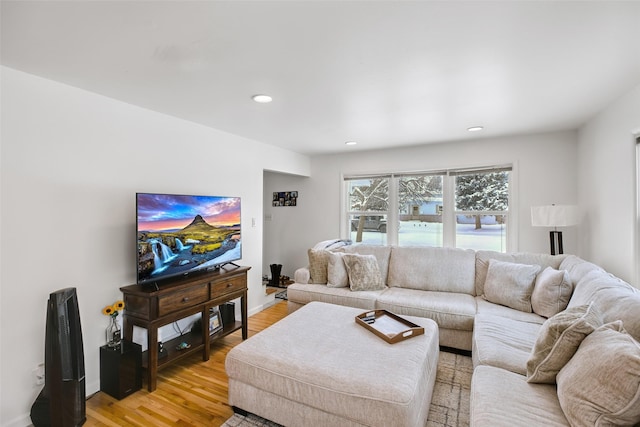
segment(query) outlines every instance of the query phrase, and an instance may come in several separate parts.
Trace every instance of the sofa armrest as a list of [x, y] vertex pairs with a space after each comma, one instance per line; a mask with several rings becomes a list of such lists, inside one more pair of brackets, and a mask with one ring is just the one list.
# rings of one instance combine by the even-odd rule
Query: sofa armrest
[[310, 279], [310, 272], [307, 266], [296, 270], [294, 274], [294, 279], [295, 283], [308, 284]]

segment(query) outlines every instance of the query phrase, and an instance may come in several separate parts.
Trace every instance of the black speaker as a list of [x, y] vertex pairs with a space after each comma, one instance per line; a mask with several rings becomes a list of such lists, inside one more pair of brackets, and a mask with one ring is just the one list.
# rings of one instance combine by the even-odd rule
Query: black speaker
[[219, 306], [219, 310], [221, 314], [222, 320], [223, 325], [232, 325], [235, 321], [235, 302], [227, 302]]
[[123, 340], [120, 346], [115, 348], [106, 346], [100, 347], [100, 390], [118, 399], [121, 399], [133, 393], [141, 388], [142, 384], [141, 366], [142, 358], [141, 346], [139, 344]]
[[31, 408], [31, 419], [35, 427], [46, 426], [81, 426], [86, 420], [86, 400], [84, 354], [77, 295], [75, 288], [66, 288], [50, 294], [47, 309], [47, 316], [45, 342], [45, 385]]

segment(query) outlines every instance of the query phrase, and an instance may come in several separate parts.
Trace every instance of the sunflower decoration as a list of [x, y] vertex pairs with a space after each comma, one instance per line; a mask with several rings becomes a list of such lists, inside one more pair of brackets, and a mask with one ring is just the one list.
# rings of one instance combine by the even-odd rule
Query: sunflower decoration
[[106, 306], [101, 310], [104, 315], [108, 315], [114, 318], [118, 316], [119, 312], [123, 310], [125, 306], [124, 302], [121, 300], [117, 300], [114, 304]]

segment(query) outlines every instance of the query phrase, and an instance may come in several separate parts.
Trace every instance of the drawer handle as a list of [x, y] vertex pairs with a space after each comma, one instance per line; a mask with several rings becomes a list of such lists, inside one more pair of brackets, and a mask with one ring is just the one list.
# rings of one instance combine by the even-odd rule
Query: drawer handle
[[233, 284], [231, 283], [227, 283], [226, 287], [228, 288], [233, 286]]
[[182, 303], [183, 302], [185, 303], [189, 301], [189, 297], [185, 297], [182, 299]]

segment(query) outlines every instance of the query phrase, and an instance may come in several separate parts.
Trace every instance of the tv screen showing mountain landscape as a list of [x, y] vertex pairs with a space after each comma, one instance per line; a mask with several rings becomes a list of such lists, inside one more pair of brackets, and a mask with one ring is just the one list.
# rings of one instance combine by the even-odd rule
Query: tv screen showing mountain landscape
[[173, 276], [186, 274], [195, 270], [214, 268], [241, 258], [241, 202], [239, 197], [223, 197], [137, 193], [137, 271], [138, 283], [155, 281]]

